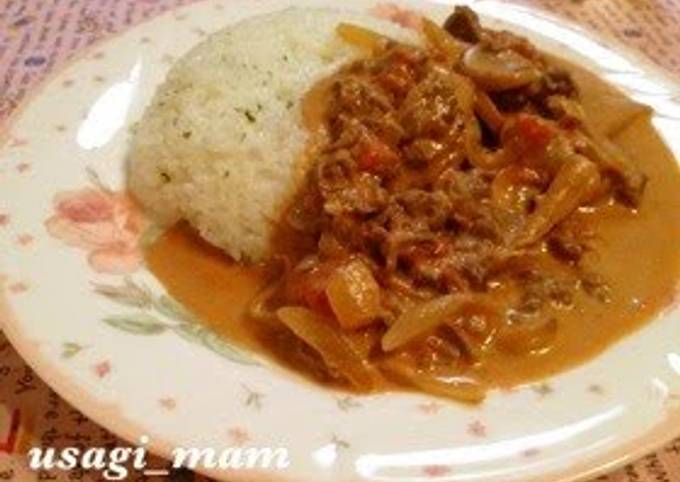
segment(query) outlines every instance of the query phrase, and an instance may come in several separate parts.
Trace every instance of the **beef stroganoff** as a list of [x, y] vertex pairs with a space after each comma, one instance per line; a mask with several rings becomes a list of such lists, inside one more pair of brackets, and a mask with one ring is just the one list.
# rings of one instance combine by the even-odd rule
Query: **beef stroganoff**
[[[210, 72], [197, 72], [207, 53], [188, 59], [170, 76], [142, 121], [131, 153], [131, 185], [141, 202], [170, 228], [147, 251], [148, 266], [176, 299], [217, 331], [323, 384], [364, 393], [386, 390], [415, 390], [467, 402], [480, 402], [493, 387], [507, 387], [553, 374], [587, 360], [658, 313], [674, 296], [680, 271], [678, 211], [680, 207], [680, 180], [677, 165], [651, 127], [650, 111], [584, 70], [542, 53], [524, 37], [485, 28], [471, 9], [458, 6], [442, 26], [424, 17], [418, 35], [372, 20], [324, 11], [274, 13], [259, 23], [273, 32], [277, 62], [220, 66], [225, 72], [246, 69], [271, 82], [245, 100], [233, 97], [223, 110], [213, 105], [185, 114], [189, 102], [219, 100], [220, 89], [199, 89]], [[256, 28], [235, 27], [208, 41], [212, 55], [229, 57]], [[304, 51], [300, 28], [312, 25], [308, 34], [316, 51]], [[226, 115], [235, 117], [228, 134], [213, 130]], [[198, 125], [195, 117], [215, 116], [215, 125]], [[229, 85], [244, 72], [216, 77]], [[233, 42], [225, 52], [220, 35]]]

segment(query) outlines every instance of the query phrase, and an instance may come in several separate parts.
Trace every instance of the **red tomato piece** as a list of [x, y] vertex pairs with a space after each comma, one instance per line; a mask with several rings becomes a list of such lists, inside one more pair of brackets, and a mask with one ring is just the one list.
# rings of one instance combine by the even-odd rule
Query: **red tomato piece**
[[527, 114], [518, 114], [515, 123], [514, 128], [522, 142], [529, 149], [545, 148], [557, 133], [557, 129], [549, 122], [535, 115]]
[[388, 145], [376, 138], [362, 140], [358, 147], [357, 163], [360, 170], [378, 174], [384, 172], [395, 165], [398, 161], [399, 157]]

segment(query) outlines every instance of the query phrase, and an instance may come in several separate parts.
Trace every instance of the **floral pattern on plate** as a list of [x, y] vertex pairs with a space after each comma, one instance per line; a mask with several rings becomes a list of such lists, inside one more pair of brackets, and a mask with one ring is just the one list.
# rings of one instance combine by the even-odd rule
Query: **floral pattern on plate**
[[125, 277], [121, 285], [110, 285], [93, 282], [94, 290], [97, 294], [104, 296], [118, 304], [135, 310], [124, 313], [106, 316], [103, 321], [113, 328], [132, 335], [154, 336], [168, 332], [172, 332], [189, 342], [201, 345], [234, 362], [245, 364], [258, 364], [255, 360], [234, 347], [225, 340], [204, 326], [197, 320], [182, 306], [166, 294], [154, 294], [147, 286], [136, 282], [131, 277]]
[[69, 245], [88, 252], [88, 262], [95, 271], [103, 273], [120, 274], [135, 272], [142, 264], [143, 259], [140, 242], [145, 223], [139, 208], [129, 195], [125, 191], [116, 192], [104, 186], [93, 171], [89, 171], [95, 186], [56, 194], [53, 202], [54, 214], [45, 221], [45, 227], [50, 235]]

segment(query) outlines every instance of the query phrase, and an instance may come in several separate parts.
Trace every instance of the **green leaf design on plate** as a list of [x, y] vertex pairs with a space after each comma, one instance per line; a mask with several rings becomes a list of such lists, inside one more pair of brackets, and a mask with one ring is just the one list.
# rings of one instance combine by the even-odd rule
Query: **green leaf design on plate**
[[96, 283], [93, 283], [95, 292], [102, 295], [119, 304], [139, 308], [147, 308], [151, 306], [153, 302], [153, 296], [147, 287], [136, 283], [130, 277], [125, 277], [123, 286], [119, 286]]
[[161, 322], [154, 316], [144, 312], [138, 312], [133, 314], [117, 315], [106, 317], [103, 321], [113, 327], [130, 334], [150, 336], [164, 333], [169, 326]]
[[197, 344], [202, 344], [201, 338], [202, 336], [201, 332], [202, 328], [200, 325], [192, 323], [181, 323], [183, 324], [173, 325], [171, 328], [174, 332], [182, 338], [191, 343]]
[[169, 318], [183, 323], [188, 322], [192, 323], [196, 322], [195, 318], [179, 303], [167, 295], [164, 294], [154, 300], [153, 305], [158, 312]]
[[77, 343], [71, 342], [64, 342], [62, 345], [62, 350], [61, 357], [65, 359], [69, 359], [74, 357], [87, 347]]
[[257, 361], [243, 353], [232, 345], [228, 343], [222, 338], [212, 331], [205, 329], [203, 339], [204, 345], [216, 353], [226, 358], [238, 363], [252, 365], [260, 365]]
[[[241, 364], [258, 365], [256, 361], [236, 348], [203, 325], [183, 306], [167, 294], [156, 296], [144, 284], [137, 282], [126, 276], [122, 285], [112, 285], [93, 283], [95, 292], [119, 304], [140, 309], [138, 312], [120, 315], [107, 316], [103, 321], [113, 327], [128, 334], [149, 336], [162, 334], [170, 330], [190, 343], [202, 345], [222, 357]], [[164, 323], [164, 318], [175, 323]]]
[[170, 327], [173, 331], [186, 340], [193, 343], [201, 344], [215, 353], [225, 358], [240, 364], [253, 365], [258, 365], [258, 362], [245, 354], [221, 338], [215, 333], [199, 324], [195, 323], [184, 323]]

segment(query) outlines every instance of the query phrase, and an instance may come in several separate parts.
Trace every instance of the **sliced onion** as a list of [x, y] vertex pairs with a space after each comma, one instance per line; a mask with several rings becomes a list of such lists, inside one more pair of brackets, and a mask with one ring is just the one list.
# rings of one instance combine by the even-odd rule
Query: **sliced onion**
[[336, 27], [336, 32], [340, 38], [349, 44], [364, 50], [372, 52], [382, 47], [390, 40], [389, 38], [369, 29], [354, 24], [346, 23], [341, 23]]
[[344, 333], [344, 337], [349, 343], [354, 351], [364, 360], [368, 359], [375, 348], [380, 346], [380, 341], [383, 330], [381, 326], [375, 325], [365, 329]]
[[465, 49], [464, 45], [445, 30], [427, 17], [423, 17], [422, 22], [422, 29], [427, 41], [433, 48], [441, 53], [456, 64], [459, 61]]
[[499, 134], [501, 131], [505, 123], [505, 117], [498, 109], [491, 98], [484, 91], [477, 89], [475, 96], [475, 112], [495, 134]]
[[398, 357], [392, 357], [381, 364], [381, 369], [390, 377], [419, 389], [430, 394], [468, 403], [480, 403], [485, 399], [487, 388], [479, 382], [471, 378], [456, 374], [448, 376], [438, 376], [415, 369], [411, 363]]
[[604, 170], [612, 173], [620, 180], [619, 192], [625, 201], [634, 207], [638, 207], [648, 180], [647, 176], [627, 157], [623, 151], [610, 140], [604, 136], [595, 134], [593, 129], [590, 129], [593, 134], [593, 139], [587, 139], [581, 148], [581, 152]]
[[533, 169], [516, 164], [512, 164], [504, 168], [495, 176], [491, 186], [491, 198], [492, 202], [495, 206], [513, 213], [524, 213], [532, 191], [537, 191], [541, 185], [541, 178]]
[[343, 329], [352, 330], [363, 327], [374, 322], [382, 311], [380, 299], [380, 288], [371, 271], [361, 260], [356, 259], [337, 269], [330, 279], [326, 288], [326, 294], [331, 307], [339, 323]]
[[248, 313], [249, 317], [255, 320], [262, 321], [275, 320], [277, 316], [275, 311], [269, 307], [269, 303], [272, 297], [280, 290], [282, 285], [281, 281], [277, 281], [265, 287], [262, 291], [258, 293], [248, 306]]
[[389, 329], [382, 339], [382, 349], [387, 352], [400, 348], [419, 337], [430, 332], [442, 324], [451, 323], [465, 311], [472, 304], [483, 303], [480, 299], [481, 295], [456, 293], [456, 294], [447, 295], [415, 305], [403, 313]]
[[461, 75], [455, 74], [450, 74], [452, 80], [456, 83], [455, 94], [459, 110], [465, 115], [470, 116], [474, 114], [475, 94], [476, 89], [473, 83], [467, 78]]
[[275, 276], [275, 280], [269, 283], [259, 292], [255, 296], [248, 305], [247, 312], [250, 318], [260, 321], [275, 321], [277, 317], [275, 310], [270, 305], [272, 298], [283, 288], [284, 282], [291, 271], [291, 260], [286, 256], [275, 256], [274, 261], [280, 266]]
[[367, 360], [363, 359], [353, 348], [351, 343], [344, 337], [341, 332], [332, 326], [333, 321], [325, 318], [308, 309], [300, 307], [285, 307], [277, 310], [277, 316], [293, 333], [318, 352], [330, 369], [335, 370], [342, 374], [355, 388], [366, 391], [371, 390], [374, 385], [374, 375]]
[[589, 201], [599, 186], [601, 181], [598, 167], [592, 162], [586, 158], [577, 154], [573, 154], [563, 163], [545, 196], [538, 205], [536, 210], [528, 219], [525, 227], [514, 243], [517, 247], [521, 247], [533, 244], [538, 241], [556, 225], [568, 216], [581, 205]]

